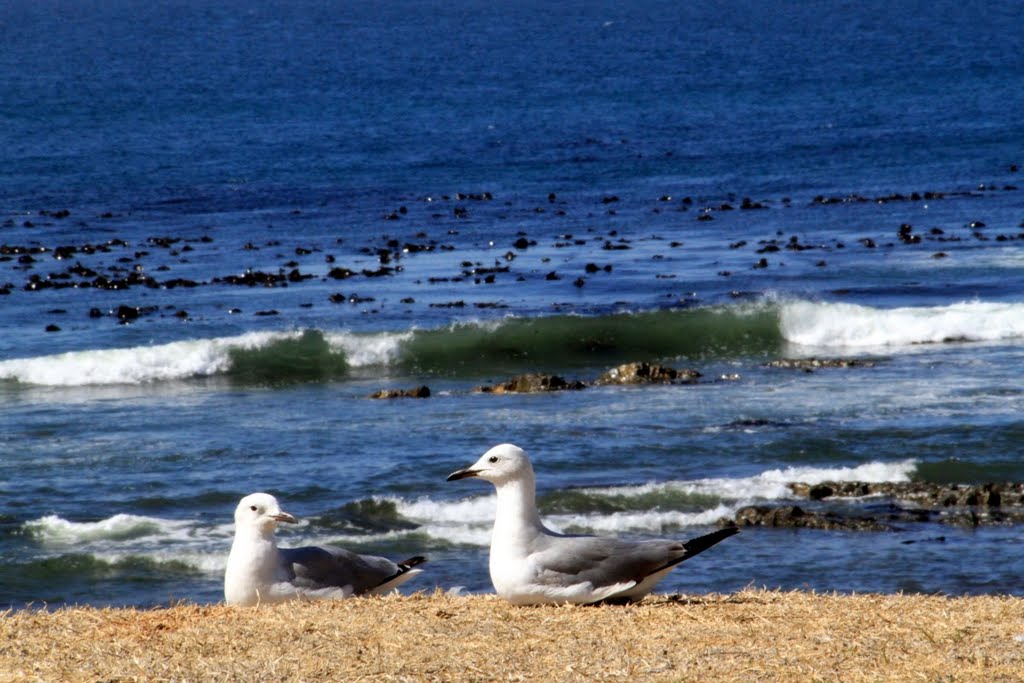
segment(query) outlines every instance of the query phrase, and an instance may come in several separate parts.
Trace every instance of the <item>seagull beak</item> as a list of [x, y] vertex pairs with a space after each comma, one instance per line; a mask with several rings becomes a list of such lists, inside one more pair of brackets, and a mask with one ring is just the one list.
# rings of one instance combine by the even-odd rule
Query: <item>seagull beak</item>
[[471, 467], [454, 472], [447, 477], [446, 481], [452, 481], [477, 476], [482, 471]]
[[283, 511], [279, 511], [278, 513], [271, 515], [272, 519], [278, 522], [297, 523], [296, 518], [292, 515]]

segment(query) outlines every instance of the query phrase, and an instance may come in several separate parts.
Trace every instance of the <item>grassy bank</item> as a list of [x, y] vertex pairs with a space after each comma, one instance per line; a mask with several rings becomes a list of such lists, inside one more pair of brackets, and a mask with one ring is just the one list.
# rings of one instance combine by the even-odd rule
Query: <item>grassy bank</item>
[[11, 612], [0, 618], [0, 680], [91, 681], [133, 680], [484, 681], [500, 680], [835, 681], [1024, 681], [1024, 599], [1000, 597], [953, 598], [885, 595], [842, 596], [745, 590], [737, 594], [690, 597], [651, 596], [638, 606], [573, 607], [513, 607], [492, 596], [413, 595], [243, 608], [184, 605], [154, 610], [68, 608], [53, 612], [26, 610]]

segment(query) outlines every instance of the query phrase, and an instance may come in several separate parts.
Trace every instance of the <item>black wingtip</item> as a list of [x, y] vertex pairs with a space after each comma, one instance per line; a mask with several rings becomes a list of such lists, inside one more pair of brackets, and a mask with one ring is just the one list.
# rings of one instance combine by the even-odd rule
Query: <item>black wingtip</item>
[[735, 526], [728, 526], [708, 534], [686, 541], [683, 545], [686, 551], [685, 558], [687, 559], [706, 550], [727, 538], [739, 532], [739, 528]]
[[427, 558], [423, 556], [415, 556], [397, 563], [403, 571], [407, 571], [427, 561]]

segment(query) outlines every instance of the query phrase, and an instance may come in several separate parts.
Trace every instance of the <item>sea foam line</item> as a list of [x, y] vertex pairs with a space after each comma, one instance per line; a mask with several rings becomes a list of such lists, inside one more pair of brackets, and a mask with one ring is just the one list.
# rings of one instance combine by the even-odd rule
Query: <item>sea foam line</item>
[[[0, 361], [0, 379], [41, 386], [76, 386], [136, 384], [211, 376], [228, 372], [232, 366], [232, 351], [246, 351], [266, 348], [278, 342], [299, 339], [305, 332], [297, 331], [253, 332], [231, 337], [186, 340], [164, 344], [111, 349], [94, 349], [28, 358]], [[398, 356], [403, 345], [414, 333], [356, 334], [332, 331], [324, 336], [332, 352], [343, 353], [347, 364], [353, 367], [391, 364]]]
[[49, 386], [73, 386], [129, 384], [180, 379], [218, 374], [228, 371], [231, 363], [230, 351], [261, 348], [279, 340], [294, 338], [302, 333], [254, 332], [238, 336], [209, 339], [187, 340], [159, 345], [112, 349], [88, 350], [0, 362], [0, 379], [15, 380], [22, 383]]
[[180, 540], [188, 536], [187, 532], [195, 526], [189, 521], [164, 519], [127, 514], [117, 514], [111, 517], [93, 522], [73, 522], [56, 515], [48, 515], [24, 524], [25, 531], [35, 539], [44, 545], [76, 545], [108, 541], [123, 542], [155, 537], [172, 538]]
[[800, 345], [824, 347], [887, 347], [937, 343], [949, 341], [998, 341], [1024, 338], [1024, 303], [964, 302], [941, 306], [882, 309], [856, 304], [797, 301], [780, 304], [780, 327], [783, 338]]
[[[664, 510], [634, 510], [611, 513], [577, 513], [545, 515], [546, 522], [556, 530], [569, 529], [613, 534], [627, 531], [660, 534], [666, 529], [711, 525], [723, 518], [732, 518], [741, 507], [759, 502], [791, 499], [795, 496], [788, 485], [795, 482], [814, 484], [830, 481], [908, 482], [918, 465], [915, 459], [894, 462], [871, 462], [849, 467], [791, 467], [767, 470], [751, 477], [721, 478], [648, 483], [639, 485], [580, 489], [583, 493], [595, 497], [637, 498], [660, 492], [676, 492], [681, 494], [706, 496], [713, 501], [713, 507], [692, 511]], [[398, 498], [390, 499], [399, 514], [422, 525], [418, 531], [447, 542], [484, 547], [489, 544], [497, 497], [492, 494], [453, 501], [438, 501], [427, 498], [409, 501]]]

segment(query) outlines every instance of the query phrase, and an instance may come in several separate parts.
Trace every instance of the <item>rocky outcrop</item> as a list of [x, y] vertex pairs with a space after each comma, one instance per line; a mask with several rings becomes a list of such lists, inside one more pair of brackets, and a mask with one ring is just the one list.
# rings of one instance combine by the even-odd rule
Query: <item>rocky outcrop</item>
[[892, 529], [892, 526], [871, 515], [845, 515], [832, 511], [812, 511], [796, 505], [785, 505], [783, 506], [749, 506], [739, 509], [732, 523], [740, 527], [760, 526], [765, 527], [787, 527], [832, 530], [883, 531]]
[[796, 369], [811, 372], [821, 369], [844, 368], [851, 368], [855, 367], [866, 368], [874, 367], [876, 361], [860, 359], [844, 359], [840, 358], [830, 359], [806, 358], [802, 359], [779, 359], [765, 363], [766, 367], [788, 369]]
[[[795, 496], [806, 498], [809, 504], [751, 505], [738, 510], [734, 519], [726, 519], [721, 523], [743, 527], [802, 528], [833, 530], [872, 531], [900, 530], [911, 524], [934, 523], [971, 528], [988, 525], [1024, 524], [1024, 482], [989, 483], [974, 485], [943, 484], [923, 482], [827, 482], [818, 484], [794, 483], [789, 485]], [[857, 499], [868, 499], [858, 506], [850, 504]]]
[[428, 398], [431, 394], [430, 389], [426, 386], [421, 386], [411, 389], [383, 389], [373, 393], [368, 397], [374, 399], [416, 398]]
[[631, 384], [673, 383], [692, 383], [702, 376], [700, 372], [692, 369], [680, 369], [644, 362], [634, 362], [618, 366], [603, 373], [593, 384], [598, 385], [605, 385], [614, 384], [618, 385]]
[[878, 483], [856, 482], [826, 482], [813, 485], [798, 483], [789, 484], [795, 495], [817, 500], [825, 500], [831, 498], [856, 498], [870, 496], [886, 497], [912, 503], [924, 508], [940, 508], [974, 506], [998, 508], [1024, 507], [1024, 482], [987, 483], [974, 485], [921, 482], [888, 482]]
[[561, 376], [535, 373], [529, 373], [516, 376], [504, 382], [492, 385], [486, 385], [475, 388], [474, 392], [483, 393], [503, 394], [510, 393], [536, 393], [567, 390], [579, 390], [586, 387], [585, 383], [578, 381], [568, 381]]
[[[646, 362], [634, 362], [621, 365], [607, 371], [594, 381], [591, 385], [624, 385], [680, 383], [694, 383], [703, 375], [694, 369], [678, 369]], [[474, 391], [480, 393], [504, 394], [509, 393], [536, 393], [567, 390], [579, 390], [587, 388], [590, 384], [577, 380], [567, 380], [560, 376], [541, 373], [526, 373], [496, 384], [476, 387]]]

